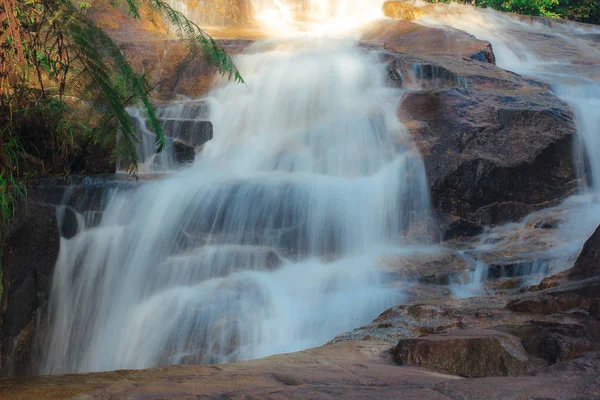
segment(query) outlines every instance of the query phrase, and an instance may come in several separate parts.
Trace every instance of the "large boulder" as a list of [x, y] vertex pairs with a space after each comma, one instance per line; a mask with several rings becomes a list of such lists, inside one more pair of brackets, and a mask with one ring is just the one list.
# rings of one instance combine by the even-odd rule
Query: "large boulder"
[[[547, 202], [559, 200], [576, 190], [572, 145], [575, 129], [567, 106], [548, 92], [536, 90], [528, 84], [514, 91], [488, 89], [475, 87], [461, 88], [453, 87], [410, 93], [405, 97], [399, 113], [404, 120], [416, 121], [409, 125], [423, 152], [434, 208], [444, 213], [458, 216], [476, 225], [488, 225], [518, 220], [535, 209], [547, 206]], [[528, 97], [522, 94], [530, 89]]]
[[472, 35], [460, 30], [450, 28], [444, 29], [428, 27], [409, 21], [403, 21], [383, 20], [368, 26], [360, 38], [363, 46], [382, 48], [391, 52], [418, 55], [464, 57], [471, 58], [491, 63], [495, 62], [493, 51], [489, 42], [477, 39]]
[[494, 56], [489, 43], [457, 30], [426, 27], [407, 21], [385, 21], [373, 25], [362, 37], [363, 45], [386, 50], [381, 57], [388, 66], [388, 85], [408, 89], [397, 114], [409, 129], [424, 159], [433, 205], [438, 213], [443, 238], [477, 234], [483, 226], [518, 220], [535, 210], [554, 204], [575, 191], [577, 186], [572, 145], [576, 130], [569, 106], [553, 95], [546, 84], [506, 71], [494, 65]]
[[418, 365], [424, 367], [436, 369], [466, 377], [507, 376], [515, 376], [527, 371], [529, 357], [517, 337], [496, 331], [486, 330], [479, 330], [469, 331], [465, 330], [443, 335], [432, 335], [419, 338], [401, 339], [392, 351], [394, 360], [399, 364]]

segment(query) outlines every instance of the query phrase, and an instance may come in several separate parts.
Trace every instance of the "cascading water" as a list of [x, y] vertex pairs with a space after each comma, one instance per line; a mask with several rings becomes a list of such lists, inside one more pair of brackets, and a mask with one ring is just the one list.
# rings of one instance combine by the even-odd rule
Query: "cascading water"
[[[209, 24], [237, 26], [251, 16], [288, 39], [253, 44], [236, 61], [248, 86], [222, 82], [204, 101], [216, 131], [214, 139], [205, 144], [194, 165], [164, 178], [111, 194], [100, 223], [82, 230], [70, 239], [62, 239], [50, 308], [51, 331], [46, 346], [48, 350], [42, 372], [53, 373], [149, 367], [162, 364], [226, 362], [303, 349], [320, 344], [375, 317], [378, 312], [399, 301], [399, 291], [386, 285], [379, 264], [383, 256], [411, 251], [407, 242], [426, 242], [422, 235], [429, 220], [428, 194], [423, 164], [406, 130], [396, 118], [399, 90], [384, 87], [386, 67], [379, 63], [377, 55], [358, 48], [354, 39], [318, 38], [380, 14], [381, 0], [361, 1], [226, 0], [218, 4], [241, 4], [236, 13], [207, 15]], [[600, 219], [596, 198], [600, 168], [597, 146], [598, 100], [597, 64], [576, 65], [572, 59], [563, 60], [549, 48], [536, 48], [535, 33], [540, 30], [596, 57], [599, 48], [572, 40], [578, 29], [567, 24], [550, 29], [487, 10], [461, 6], [439, 8], [428, 4], [423, 24], [450, 25], [492, 42], [500, 67], [547, 80], [556, 93], [572, 105], [586, 154], [586, 169], [590, 171], [592, 192], [565, 202], [570, 216], [556, 231], [566, 239], [545, 254], [564, 268]], [[455, 296], [483, 295], [487, 265], [468, 252], [463, 253], [473, 270], [469, 280], [451, 288]], [[189, 2], [173, 0], [169, 3], [189, 14], [194, 12]], [[519, 232], [520, 224], [512, 224], [490, 232], [491, 237], [499, 230]], [[185, 112], [171, 108], [162, 118], [181, 117]], [[152, 170], [170, 164], [163, 159], [152, 161]], [[484, 237], [479, 247], [503, 245]], [[216, 3], [205, 0], [203, 8]], [[419, 70], [412, 79], [419, 83]]]
[[[423, 25], [446, 26], [466, 31], [492, 44], [498, 66], [525, 76], [530, 76], [548, 83], [557, 96], [568, 103], [573, 111], [578, 134], [575, 157], [580, 176], [587, 183], [582, 189], [582, 193], [566, 201], [557, 212], [566, 213], [566, 217], [558, 228], [555, 236], [561, 240], [555, 242], [542, 257], [549, 260], [556, 260], [558, 270], [569, 268], [584, 242], [600, 223], [600, 45], [596, 38], [600, 33], [600, 28], [591, 25], [575, 24], [565, 21], [552, 22], [542, 19], [535, 19], [457, 4], [438, 6], [416, 0], [415, 5], [424, 8]], [[512, 227], [517, 232], [530, 222], [528, 218], [523, 223]], [[556, 273], [557, 269], [552, 269], [547, 273]]]
[[55, 277], [50, 319], [52, 324], [43, 373], [75, 372], [144, 367], [178, 363], [218, 363], [298, 350], [324, 343], [338, 334], [367, 322], [387, 307], [399, 301], [398, 292], [384, 285], [377, 262], [382, 251], [399, 246], [428, 222], [428, 191], [423, 164], [406, 130], [396, 117], [398, 90], [385, 87], [385, 68], [374, 54], [358, 48], [353, 40], [308, 39], [287, 41], [269, 41], [253, 45], [236, 61], [248, 85], [229, 83], [213, 91], [207, 100], [217, 135], [207, 143], [192, 168], [112, 195], [99, 226], [84, 230], [69, 240], [63, 239]]

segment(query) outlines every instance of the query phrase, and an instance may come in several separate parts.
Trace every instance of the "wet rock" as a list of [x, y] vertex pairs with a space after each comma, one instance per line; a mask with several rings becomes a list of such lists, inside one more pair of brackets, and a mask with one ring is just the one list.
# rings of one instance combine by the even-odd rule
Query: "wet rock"
[[445, 214], [439, 214], [438, 219], [439, 229], [442, 234], [441, 240], [444, 241], [461, 238], [468, 238], [476, 236], [482, 233], [484, 228], [481, 226], [461, 218], [452, 216]]
[[416, 20], [421, 18], [423, 14], [423, 11], [409, 4], [404, 2], [394, 1], [386, 1], [382, 7], [383, 14], [388, 17], [400, 20]]
[[178, 141], [174, 141], [172, 145], [173, 152], [175, 161], [178, 164], [188, 164], [193, 163], [196, 155], [194, 147], [188, 145]]
[[416, 365], [466, 377], [507, 376], [515, 376], [527, 371], [528, 355], [516, 337], [495, 331], [482, 330], [466, 331], [455, 331], [451, 334], [431, 335], [419, 338], [401, 339], [392, 351], [394, 361], [401, 365]]
[[428, 251], [405, 255], [397, 256], [392, 255], [382, 257], [381, 263], [384, 271], [390, 274], [391, 279], [412, 282], [418, 282], [424, 284], [443, 285], [447, 285], [458, 279], [466, 277], [473, 268], [458, 253], [448, 249], [441, 250], [432, 248]]
[[[2, 358], [0, 360], [0, 374], [7, 374], [9, 368], [18, 371], [25, 371], [29, 365], [28, 358], [31, 349], [23, 346], [23, 337], [32, 335], [32, 327], [29, 333], [23, 333], [34, 319], [34, 314], [49, 298], [54, 267], [60, 247], [59, 231], [54, 206], [42, 203], [29, 202], [17, 210], [16, 217], [7, 229], [2, 261], [5, 305], [3, 309], [0, 333], [0, 342]], [[16, 350], [21, 355], [13, 360], [9, 359]], [[25, 345], [31, 345], [31, 340], [26, 340]], [[16, 341], [18, 349], [14, 348]]]
[[577, 189], [572, 143], [576, 131], [572, 114], [567, 104], [555, 97], [546, 84], [495, 67], [491, 45], [463, 32], [450, 29], [424, 27], [407, 21], [386, 21], [373, 24], [362, 37], [362, 45], [385, 50], [381, 57], [388, 66], [388, 85], [410, 89], [403, 99], [397, 114], [409, 129], [424, 159], [434, 208], [441, 213], [460, 222], [453, 227], [446, 226], [449, 238], [472, 234], [478, 227], [519, 220], [533, 211], [556, 204]]
[[457, 216], [475, 225], [487, 225], [519, 220], [535, 209], [546, 206], [549, 201], [557, 201], [575, 191], [575, 172], [573, 167], [572, 144], [575, 129], [571, 113], [566, 105], [549, 93], [533, 89], [525, 99], [521, 93], [474, 88], [467, 89], [450, 88], [406, 94], [399, 113], [403, 120], [418, 120], [425, 123], [413, 135], [422, 150], [431, 190], [433, 206], [440, 212]]
[[174, 138], [178, 141], [193, 147], [199, 147], [213, 138], [213, 127], [212, 122], [199, 120], [167, 119], [163, 119], [163, 129], [166, 136]]

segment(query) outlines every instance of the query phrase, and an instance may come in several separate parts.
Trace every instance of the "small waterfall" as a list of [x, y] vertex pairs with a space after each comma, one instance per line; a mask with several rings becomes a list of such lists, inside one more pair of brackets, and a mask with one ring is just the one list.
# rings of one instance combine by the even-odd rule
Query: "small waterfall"
[[[600, 57], [600, 47], [597, 43], [600, 27], [561, 21], [551, 22], [458, 4], [437, 5], [416, 1], [415, 5], [424, 8], [423, 25], [448, 26], [466, 31], [492, 44], [496, 58], [497, 65], [505, 69], [546, 82], [557, 96], [569, 104], [574, 114], [578, 135], [575, 145], [577, 168], [583, 181], [587, 183], [580, 195], [565, 202], [562, 208], [567, 207], [567, 217], [563, 219], [556, 233], [563, 243], [555, 243], [556, 248], [548, 250], [548, 258], [558, 260], [562, 269], [569, 268], [584, 242], [600, 223]], [[556, 210], [561, 214], [565, 210]]]
[[[229, 83], [213, 91], [206, 100], [217, 135], [205, 144], [194, 165], [159, 180], [145, 182], [136, 190], [120, 190], [111, 195], [100, 223], [62, 240], [51, 300], [51, 329], [43, 373], [83, 372], [184, 363], [220, 363], [303, 349], [325, 343], [337, 334], [368, 322], [384, 309], [400, 300], [398, 290], [385, 285], [378, 263], [383, 251], [412, 240], [424, 241], [422, 233], [429, 220], [428, 190], [422, 161], [406, 129], [395, 116], [400, 90], [385, 87], [385, 68], [377, 55], [358, 48], [353, 40], [305, 40], [257, 43], [236, 60], [248, 85]], [[169, 115], [182, 117], [185, 106]]]

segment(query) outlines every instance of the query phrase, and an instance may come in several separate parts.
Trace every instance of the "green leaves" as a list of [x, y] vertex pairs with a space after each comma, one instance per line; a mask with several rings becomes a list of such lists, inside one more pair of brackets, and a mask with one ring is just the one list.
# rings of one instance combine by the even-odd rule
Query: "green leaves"
[[196, 24], [190, 20], [182, 13], [174, 9], [166, 2], [159, 0], [126, 0], [129, 10], [130, 15], [140, 18], [140, 8], [143, 7], [146, 11], [149, 18], [156, 23], [156, 18], [160, 18], [166, 27], [171, 31], [175, 33], [177, 37], [188, 42], [189, 50], [191, 55], [203, 54], [207, 60], [213, 63], [221, 74], [240, 83], [244, 82], [242, 77], [231, 58], [219, 44]]
[[[477, 0], [473, 3], [472, 0], [456, 0], [454, 1], [465, 3], [472, 4], [482, 7], [488, 7], [499, 11], [519, 13], [527, 15], [542, 16], [552, 18], [565, 18], [581, 22], [600, 24], [600, 1], [596, 0]], [[438, 0], [440, 2], [447, 3], [451, 2], [451, 0]], [[437, 0], [426, 0], [432, 2], [438, 2]]]

